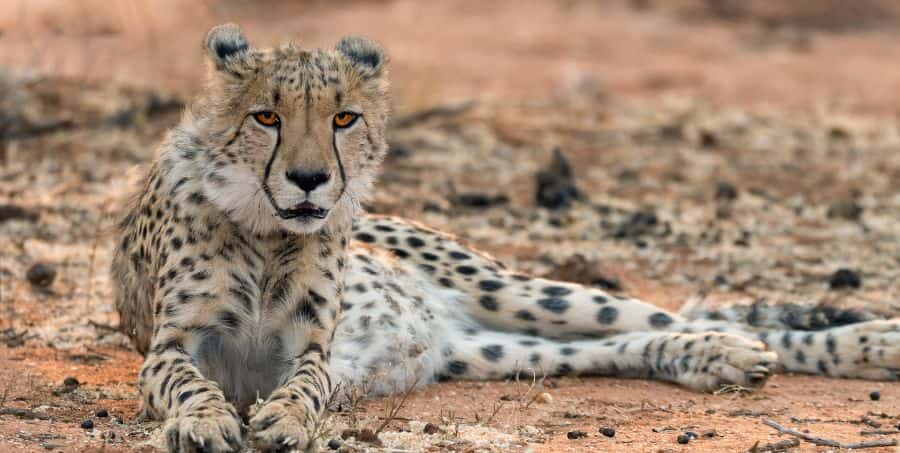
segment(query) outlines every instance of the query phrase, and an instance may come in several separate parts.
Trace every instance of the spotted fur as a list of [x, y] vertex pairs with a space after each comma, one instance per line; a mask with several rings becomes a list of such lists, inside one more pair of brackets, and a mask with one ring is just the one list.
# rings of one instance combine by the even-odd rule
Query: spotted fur
[[[261, 451], [313, 449], [315, 428], [337, 385], [365, 385], [375, 394], [386, 394], [441, 379], [498, 379], [518, 373], [553, 374], [581, 373], [657, 378], [707, 392], [728, 383], [760, 387], [777, 365], [790, 371], [836, 376], [897, 380], [900, 363], [900, 323], [878, 319], [810, 332], [775, 323], [755, 323], [727, 316], [686, 317], [634, 299], [575, 284], [535, 278], [515, 272], [451, 236], [402, 219], [361, 214], [359, 205], [368, 195], [386, 149], [387, 85], [384, 54], [376, 44], [362, 38], [345, 38], [332, 50], [306, 50], [294, 45], [261, 50], [252, 48], [236, 25], [212, 28], [204, 43], [210, 62], [209, 86], [166, 139], [140, 193], [124, 219], [112, 269], [121, 324], [145, 359], [138, 380], [145, 415], [163, 420], [171, 451], [236, 451], [249, 440]], [[304, 201], [328, 213], [322, 217], [281, 215]], [[345, 111], [358, 112], [359, 118], [351, 127], [337, 129], [332, 116]], [[249, 422], [250, 436], [244, 436], [241, 417], [258, 398], [264, 402]], [[274, 111], [282, 121], [275, 128], [253, 120], [259, 111]], [[291, 174], [322, 174], [314, 186], [303, 188]]]

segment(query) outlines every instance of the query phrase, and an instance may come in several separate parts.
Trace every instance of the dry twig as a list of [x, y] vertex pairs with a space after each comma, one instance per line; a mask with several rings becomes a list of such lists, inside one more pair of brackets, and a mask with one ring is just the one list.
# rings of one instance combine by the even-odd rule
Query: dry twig
[[789, 428], [783, 426], [772, 420], [764, 419], [763, 424], [771, 427], [784, 434], [788, 434], [799, 438], [817, 445], [828, 446], [844, 449], [859, 449], [880, 447], [893, 446], [897, 445], [897, 439], [886, 439], [868, 442], [861, 442], [848, 444], [829, 439], [818, 437]]

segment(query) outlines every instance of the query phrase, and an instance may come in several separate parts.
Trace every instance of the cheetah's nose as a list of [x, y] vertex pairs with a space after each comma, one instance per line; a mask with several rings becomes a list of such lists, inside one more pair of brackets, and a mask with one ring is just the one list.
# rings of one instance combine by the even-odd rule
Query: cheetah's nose
[[300, 188], [306, 192], [310, 192], [314, 190], [319, 186], [325, 183], [330, 179], [330, 175], [324, 171], [321, 170], [309, 172], [298, 169], [293, 169], [286, 172], [286, 178]]

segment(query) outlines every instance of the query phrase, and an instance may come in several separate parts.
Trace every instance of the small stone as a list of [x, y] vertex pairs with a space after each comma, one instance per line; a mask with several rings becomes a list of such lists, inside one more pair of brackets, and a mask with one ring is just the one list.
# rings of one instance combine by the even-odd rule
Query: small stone
[[21, 206], [5, 204], [0, 204], [0, 222], [11, 220], [24, 220], [33, 222], [38, 219], [38, 215], [23, 208]]
[[583, 197], [580, 191], [576, 186], [572, 167], [567, 158], [559, 149], [554, 149], [552, 159], [548, 167], [538, 172], [536, 176], [537, 183], [536, 198], [537, 204], [549, 209], [564, 209], [569, 207], [573, 201]]
[[717, 200], [726, 201], [732, 201], [738, 198], [738, 191], [736, 187], [731, 183], [727, 182], [719, 182], [717, 185], [715, 197]]
[[604, 427], [600, 429], [600, 431], [604, 436], [609, 437], [614, 437], [616, 433], [615, 429], [610, 427]]
[[63, 382], [63, 386], [68, 387], [77, 387], [81, 384], [80, 383], [77, 378], [73, 377], [69, 376], [71, 377], [66, 377]]
[[834, 219], [859, 220], [863, 214], [864, 208], [854, 200], [842, 200], [832, 203], [829, 207], [827, 213], [828, 218]]
[[423, 433], [431, 435], [441, 433], [444, 431], [441, 428], [436, 425], [431, 423], [427, 423], [423, 429]]
[[718, 432], [714, 429], [710, 429], [710, 430], [703, 431], [701, 434], [702, 437], [707, 438], [714, 438], [718, 436]]
[[502, 194], [488, 194], [482, 193], [471, 192], [465, 193], [457, 194], [455, 198], [455, 204], [467, 207], [478, 208], [486, 208], [499, 205], [506, 205], [509, 201], [508, 195]]
[[329, 441], [327, 445], [329, 449], [333, 450], [337, 450], [341, 447], [343, 443], [340, 439], [334, 438]]
[[93, 420], [89, 419], [85, 419], [81, 424], [81, 428], [87, 430], [91, 430], [94, 428], [94, 424]]
[[691, 438], [691, 440], [694, 440], [699, 438], [698, 434], [696, 432], [688, 431], [684, 434]]
[[686, 434], [682, 434], [677, 437], [677, 443], [682, 444], [687, 444], [691, 441], [691, 437]]
[[875, 401], [881, 400], [880, 399], [881, 396], [879, 391], [873, 391], [869, 394], [870, 400]]
[[567, 438], [571, 440], [573, 440], [587, 437], [587, 433], [583, 431], [579, 431], [575, 430], [577, 431], [571, 431], [567, 433]]
[[27, 270], [26, 278], [32, 285], [44, 288], [51, 286], [56, 276], [56, 269], [50, 265], [42, 263], [36, 263]]
[[540, 393], [536, 399], [537, 402], [547, 404], [554, 402], [552, 397], [549, 393], [546, 392]]
[[355, 429], [346, 429], [341, 432], [341, 433], [340, 437], [345, 440], [351, 438], [357, 437], [359, 434], [359, 430]]
[[861, 278], [858, 272], [850, 269], [843, 268], [837, 270], [830, 279], [829, 285], [832, 290], [845, 289], [857, 289], [861, 287]]
[[109, 416], [109, 413], [107, 409], [101, 409], [97, 411], [95, 415], [100, 418], [105, 418]]

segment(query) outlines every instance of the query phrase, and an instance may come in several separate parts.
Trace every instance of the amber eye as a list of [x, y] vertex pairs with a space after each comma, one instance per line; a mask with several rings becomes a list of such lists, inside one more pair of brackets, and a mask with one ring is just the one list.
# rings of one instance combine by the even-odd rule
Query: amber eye
[[254, 114], [254, 119], [262, 125], [269, 127], [275, 126], [279, 124], [280, 120], [277, 114], [273, 112], [269, 111], [262, 111]]
[[359, 115], [355, 113], [351, 112], [342, 112], [334, 115], [333, 123], [336, 128], [346, 128], [353, 124]]

